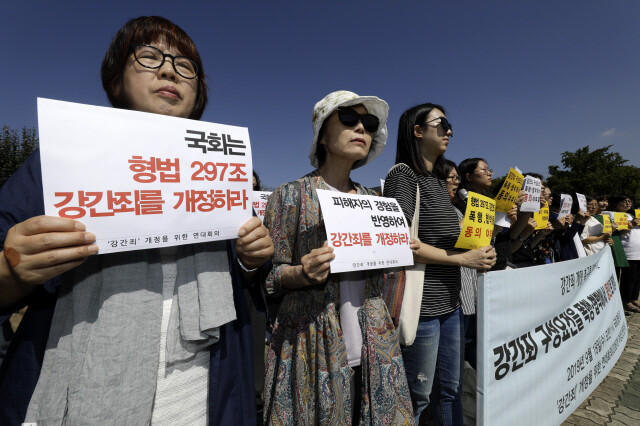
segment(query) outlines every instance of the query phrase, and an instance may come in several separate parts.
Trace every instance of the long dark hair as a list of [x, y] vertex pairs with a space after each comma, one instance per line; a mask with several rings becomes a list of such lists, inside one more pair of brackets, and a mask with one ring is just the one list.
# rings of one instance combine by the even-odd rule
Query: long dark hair
[[[415, 140], [414, 129], [416, 125], [424, 126], [427, 115], [434, 109], [438, 109], [446, 115], [445, 109], [441, 105], [430, 103], [424, 103], [410, 108], [403, 113], [399, 121], [397, 141], [397, 150], [395, 164], [404, 163], [408, 165], [415, 173], [426, 175], [430, 174], [425, 165], [419, 146]], [[443, 155], [438, 157], [434, 166], [434, 170], [440, 161], [444, 159]]]

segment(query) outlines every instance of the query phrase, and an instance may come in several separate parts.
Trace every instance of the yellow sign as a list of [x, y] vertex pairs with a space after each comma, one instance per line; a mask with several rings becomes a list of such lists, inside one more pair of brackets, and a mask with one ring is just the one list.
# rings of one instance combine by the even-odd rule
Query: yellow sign
[[511, 167], [510, 170], [500, 190], [495, 198], [496, 206], [496, 210], [500, 212], [508, 212], [515, 203], [519, 193], [521, 191], [524, 179], [523, 175]]
[[485, 196], [473, 192], [469, 192], [466, 210], [461, 232], [455, 246], [456, 248], [469, 249], [474, 249], [486, 246], [490, 244], [494, 226], [495, 218], [495, 201]]
[[607, 233], [610, 234], [614, 231], [613, 230], [610, 218], [608, 214], [601, 215], [602, 219], [603, 217], [603, 233]]
[[534, 212], [534, 213], [533, 217], [537, 224], [536, 228], [534, 229], [539, 230], [545, 230], [549, 221], [549, 207], [547, 202], [545, 206], [540, 209], [540, 212]]
[[635, 218], [640, 218], [640, 209], [636, 209], [635, 208], [634, 213]]
[[629, 228], [629, 223], [627, 218], [627, 214], [623, 212], [614, 212], [614, 222], [618, 225], [617, 229], [620, 230], [628, 230]]

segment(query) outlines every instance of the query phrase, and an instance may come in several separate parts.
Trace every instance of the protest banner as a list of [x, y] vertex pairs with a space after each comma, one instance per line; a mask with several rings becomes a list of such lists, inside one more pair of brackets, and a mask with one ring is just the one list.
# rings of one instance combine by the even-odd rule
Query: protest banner
[[490, 245], [492, 236], [496, 213], [495, 201], [487, 197], [474, 192], [469, 192], [467, 202], [467, 206], [463, 223], [459, 237], [455, 245], [456, 248], [469, 249], [474, 249]]
[[537, 224], [535, 230], [541, 230], [546, 229], [547, 225], [549, 221], [549, 207], [548, 203], [545, 203], [545, 206], [541, 208], [539, 212], [534, 212], [533, 217]]
[[558, 219], [560, 219], [570, 214], [573, 202], [572, 196], [568, 194], [561, 194], [561, 208], [558, 215]]
[[271, 192], [261, 191], [253, 191], [253, 201], [252, 205], [255, 213], [260, 220], [263, 222], [266, 211], [266, 206]]
[[620, 230], [628, 230], [629, 228], [629, 221], [627, 213], [621, 212], [612, 212], [613, 214], [613, 222], [617, 225], [617, 229]]
[[576, 197], [578, 201], [579, 207], [582, 211], [586, 213], [588, 209], [587, 207], [587, 203], [586, 196], [582, 194], [578, 193], [576, 193]]
[[479, 274], [478, 321], [478, 425], [560, 425], [589, 395], [607, 375], [623, 351], [627, 338], [627, 329], [610, 248], [606, 246], [601, 252], [587, 257], [554, 264]]
[[523, 188], [525, 192], [525, 198], [523, 203], [520, 207], [521, 212], [540, 212], [540, 206], [541, 186], [542, 188], [541, 180], [532, 176], [526, 175], [524, 181]]
[[252, 160], [248, 129], [122, 109], [98, 107], [38, 98], [38, 114], [43, 186], [46, 215], [78, 219], [96, 236], [100, 254], [236, 238], [239, 227], [251, 217]]
[[516, 202], [519, 193], [522, 189], [524, 177], [520, 172], [513, 168], [510, 168], [509, 172], [498, 194], [495, 198], [496, 206], [496, 211], [503, 212], [508, 212]]
[[603, 233], [605, 233], [612, 234], [613, 230], [612, 223], [610, 216], [606, 214], [601, 215], [601, 216], [603, 220]]
[[375, 196], [344, 193], [320, 189], [316, 190], [321, 208], [329, 246], [333, 247], [335, 256], [330, 265], [331, 273], [413, 265], [413, 256], [409, 243], [409, 231], [407, 222], [400, 207], [395, 199]]

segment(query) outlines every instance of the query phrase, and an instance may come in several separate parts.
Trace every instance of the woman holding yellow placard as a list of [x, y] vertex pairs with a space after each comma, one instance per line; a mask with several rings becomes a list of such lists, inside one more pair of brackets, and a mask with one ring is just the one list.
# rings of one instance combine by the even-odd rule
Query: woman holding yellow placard
[[627, 225], [628, 229], [618, 229], [614, 234], [614, 239], [619, 238], [623, 250], [628, 263], [628, 267], [621, 267], [620, 287], [620, 291], [623, 304], [626, 310], [637, 313], [640, 312], [640, 302], [638, 299], [640, 291], [640, 226], [640, 218], [631, 217], [626, 213], [632, 210], [632, 203], [629, 197], [625, 195], [615, 195], [610, 197], [610, 205], [614, 206], [615, 212], [618, 216], [627, 215]]
[[[401, 346], [417, 424], [421, 413], [429, 405], [431, 391], [434, 384], [437, 417], [443, 424], [462, 424], [462, 407], [456, 401], [462, 368], [462, 312], [460, 308], [460, 292], [461, 286], [460, 267], [464, 266], [479, 270], [489, 270], [495, 263], [495, 251], [489, 246], [465, 252], [455, 251], [454, 246], [460, 233], [459, 219], [452, 205], [444, 182], [435, 175], [434, 168], [441, 161], [452, 136], [452, 127], [442, 106], [426, 103], [407, 109], [400, 118], [397, 145], [396, 164], [386, 177], [383, 195], [396, 198], [409, 223], [419, 220], [418, 234], [420, 242], [411, 240], [415, 263], [426, 263], [419, 322], [417, 328], [415, 342], [409, 346]], [[419, 188], [419, 218], [413, 218], [417, 197]]]

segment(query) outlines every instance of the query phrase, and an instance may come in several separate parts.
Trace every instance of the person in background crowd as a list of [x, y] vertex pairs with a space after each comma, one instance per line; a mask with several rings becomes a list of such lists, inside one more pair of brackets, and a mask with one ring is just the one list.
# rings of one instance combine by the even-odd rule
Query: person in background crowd
[[[444, 108], [436, 104], [426, 103], [407, 109], [399, 120], [396, 165], [385, 178], [384, 196], [396, 198], [408, 222], [419, 221], [418, 241], [411, 241], [415, 262], [426, 264], [419, 323], [414, 344], [401, 347], [414, 408], [415, 420], [418, 425], [421, 413], [429, 404], [432, 385], [437, 398], [433, 405], [437, 421], [445, 425], [462, 424], [462, 411], [458, 396], [462, 367], [462, 342], [463, 324], [460, 297], [461, 285], [460, 266], [485, 271], [495, 265], [495, 252], [491, 246], [468, 251], [453, 250], [460, 232], [459, 221], [444, 182], [434, 174], [435, 165], [441, 162], [452, 134], [452, 127], [445, 114]], [[420, 190], [420, 218], [414, 218], [416, 191], [418, 185]]]
[[[255, 217], [244, 223], [235, 242], [224, 241], [92, 256], [97, 253], [96, 237], [82, 223], [68, 218], [44, 216], [39, 152], [35, 152], [0, 190], [0, 240], [5, 248], [0, 255], [0, 319], [26, 305], [30, 305], [0, 371], [0, 424], [134, 424], [256, 424], [255, 413], [250, 325], [240, 286], [274, 253], [268, 232]], [[192, 39], [180, 28], [162, 17], [140, 17], [129, 21], [117, 32], [102, 62], [102, 84], [113, 107], [199, 120], [207, 103], [207, 87], [201, 59]], [[196, 313], [195, 325], [176, 313], [178, 309]], [[185, 284], [197, 290], [184, 299], [177, 289], [186, 291]], [[206, 296], [199, 288], [206, 288], [213, 297]], [[208, 328], [199, 328], [198, 317]]]
[[253, 170], [253, 191], [261, 191], [261, 182], [259, 177], [255, 170]]
[[276, 250], [271, 271], [265, 282], [267, 293], [285, 293], [277, 315], [268, 351], [265, 384], [265, 423], [294, 425], [335, 424], [412, 424], [411, 403], [396, 331], [382, 297], [383, 275], [381, 269], [335, 274], [330, 274], [330, 262], [334, 257], [333, 248], [328, 245], [316, 189], [330, 190], [340, 193], [374, 194], [350, 179], [351, 170], [366, 164], [378, 156], [386, 145], [388, 108], [386, 102], [374, 96], [360, 96], [352, 92], [338, 91], [328, 95], [315, 105], [312, 118], [314, 133], [310, 156], [311, 164], [318, 169], [295, 181], [279, 186], [269, 198], [264, 223], [270, 229]]
[[[614, 212], [615, 211], [623, 211], [626, 212], [629, 208], [626, 203], [627, 196], [618, 194], [608, 197], [608, 205], [613, 207], [614, 211], [610, 211], [603, 211], [602, 215], [607, 214], [611, 220], [613, 231], [611, 238], [613, 242], [611, 249], [617, 276], [620, 287], [622, 288], [622, 273], [623, 269], [629, 267], [629, 264], [621, 240], [621, 231], [617, 229], [617, 225], [614, 221]], [[635, 308], [625, 303], [621, 292], [621, 297], [626, 310], [630, 312], [636, 312]]]
[[608, 206], [608, 196], [606, 195], [594, 195], [593, 199], [594, 198], [597, 200], [598, 204], [598, 209], [597, 213], [598, 215], [602, 214], [602, 212], [606, 210]]
[[562, 197], [560, 192], [554, 192], [552, 195], [552, 202], [550, 206], [550, 216], [549, 220], [552, 221], [554, 229], [555, 247], [556, 261], [563, 261], [575, 259], [579, 257], [578, 251], [574, 241], [574, 236], [579, 235], [583, 230], [587, 218], [584, 212], [580, 209], [575, 195], [572, 195], [573, 201], [571, 211], [572, 212], [558, 219], [562, 206]]
[[599, 201], [592, 197], [587, 196], [588, 219], [580, 236], [587, 255], [595, 254], [604, 249], [605, 245], [610, 242], [613, 244], [610, 233], [603, 233], [603, 224], [598, 221], [595, 216], [599, 213]]
[[640, 312], [640, 303], [638, 299], [640, 291], [640, 227], [640, 218], [634, 217], [628, 213], [633, 211], [631, 199], [625, 195], [615, 195], [610, 197], [611, 203], [616, 212], [627, 213], [629, 224], [629, 230], [618, 230], [617, 232], [629, 266], [621, 268], [620, 291], [623, 305], [627, 311], [636, 313]]

